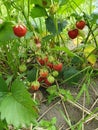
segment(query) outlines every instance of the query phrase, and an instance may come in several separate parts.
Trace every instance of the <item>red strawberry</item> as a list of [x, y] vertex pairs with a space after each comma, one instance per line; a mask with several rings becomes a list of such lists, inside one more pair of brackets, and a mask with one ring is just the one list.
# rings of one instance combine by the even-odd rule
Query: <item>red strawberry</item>
[[82, 21], [78, 21], [77, 20], [76, 25], [77, 28], [82, 30], [85, 26], [86, 25], [85, 21], [81, 20]]
[[14, 34], [18, 37], [22, 37], [26, 35], [27, 31], [27, 28], [23, 25], [17, 25], [13, 27]]
[[59, 64], [54, 64], [53, 67], [54, 70], [61, 71], [63, 67], [63, 64], [61, 63], [57, 63]]
[[53, 65], [50, 61], [49, 63], [48, 61], [47, 66], [52, 69], [53, 67]]
[[44, 81], [45, 78], [43, 77], [39, 77], [38, 80], [40, 82]]
[[51, 84], [47, 79], [47, 77], [44, 81], [47, 86], [50, 86]]
[[78, 35], [78, 29], [72, 29], [74, 30], [70, 30], [69, 29], [68, 34], [71, 39], [75, 39]]
[[40, 86], [40, 83], [37, 81], [33, 81], [31, 84], [31, 89], [34, 90], [38, 90]]
[[48, 57], [43, 57], [45, 58], [39, 58], [37, 59], [38, 61], [41, 65], [45, 65], [48, 61]]
[[39, 76], [44, 78], [48, 76], [48, 70], [46, 69], [40, 69], [39, 75], [41, 75]]

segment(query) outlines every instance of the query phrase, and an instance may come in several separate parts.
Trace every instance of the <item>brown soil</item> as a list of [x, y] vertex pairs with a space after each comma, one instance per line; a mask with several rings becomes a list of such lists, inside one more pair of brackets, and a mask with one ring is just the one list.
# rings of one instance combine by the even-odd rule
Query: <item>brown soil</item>
[[[83, 126], [81, 130], [98, 130], [98, 82], [96, 79], [95, 83], [92, 83], [89, 88], [90, 102], [91, 103], [87, 103], [86, 96], [82, 95], [82, 96], [79, 100], [78, 102], [74, 103], [70, 101], [62, 102], [61, 99], [57, 99], [50, 104], [48, 105], [46, 102], [42, 103], [41, 102], [40, 109], [40, 115], [39, 120], [43, 119], [50, 120], [54, 117], [58, 118], [57, 119], [57, 121], [56, 125], [58, 129], [59, 130], [71, 130], [67, 123], [66, 122], [63, 116], [62, 111], [66, 116], [66, 117], [70, 119], [72, 125], [75, 125], [79, 120], [83, 119], [83, 116], [85, 116], [85, 117], [89, 115], [90, 115], [91, 112], [97, 108], [97, 111], [94, 113], [92, 118], [91, 119], [91, 115], [88, 120], [83, 123]], [[74, 96], [75, 97], [79, 91], [79, 88], [75, 87], [65, 87], [65, 89], [70, 89], [70, 90]], [[84, 105], [84, 110], [83, 108]], [[79, 129], [74, 129], [77, 130]]]

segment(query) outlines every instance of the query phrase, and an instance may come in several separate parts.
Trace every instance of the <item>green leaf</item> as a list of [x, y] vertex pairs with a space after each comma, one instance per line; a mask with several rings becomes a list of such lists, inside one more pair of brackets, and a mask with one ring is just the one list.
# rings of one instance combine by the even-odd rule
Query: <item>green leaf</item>
[[[7, 124], [5, 120], [2, 121], [0, 120], [0, 130], [8, 130], [8, 128], [7, 128]], [[1, 118], [0, 118], [1, 119]]]
[[78, 64], [79, 65], [83, 63], [83, 62], [79, 57], [75, 56], [72, 58], [71, 64], [72, 62], [72, 66], [73, 64], [74, 66]]
[[76, 98], [76, 101], [80, 99], [81, 95], [82, 95], [86, 88], [87, 87], [85, 83], [81, 86], [83, 87], [81, 88], [79, 93], [78, 94]]
[[6, 83], [8, 87], [10, 83], [11, 84], [13, 77], [13, 75], [8, 75], [7, 78]]
[[27, 78], [29, 82], [32, 82], [36, 80], [36, 76], [37, 70], [36, 68], [31, 69], [33, 70], [28, 71], [27, 76]]
[[68, 119], [64, 113], [62, 113], [64, 112], [60, 110], [61, 114], [68, 125], [70, 126], [71, 130], [75, 130], [74, 129], [72, 126], [70, 119]]
[[60, 6], [64, 5], [65, 3], [66, 5], [69, 0], [59, 0], [60, 2]]
[[[12, 23], [10, 22], [5, 22], [3, 26], [0, 30], [0, 42], [4, 41], [6, 42], [7, 40], [11, 40], [16, 38], [16, 37], [13, 32], [12, 25]], [[1, 44], [2, 43], [0, 43], [0, 44]], [[3, 42], [3, 44], [4, 44], [4, 43]]]
[[35, 104], [35, 101], [34, 103], [31, 97], [31, 96], [26, 89], [26, 87], [23, 82], [17, 79], [17, 80], [14, 81], [12, 85], [11, 90], [12, 94], [17, 101], [22, 104], [29, 109], [31, 108], [32, 111], [32, 106], [36, 105]]
[[64, 14], [65, 15], [69, 13], [69, 14], [73, 13], [73, 9], [74, 9], [76, 10], [81, 4], [85, 3], [85, 0], [60, 0], [60, 5], [61, 5], [59, 9], [59, 13], [63, 15]]
[[48, 88], [47, 87], [47, 92], [51, 95], [55, 95], [55, 96], [59, 93], [57, 91], [57, 87], [58, 86], [54, 85], [52, 86]]
[[59, 92], [62, 96], [63, 94], [64, 100], [64, 101], [68, 100], [66, 99], [73, 100], [73, 97], [70, 91], [69, 90], [59, 89]]
[[52, 86], [47, 88], [47, 90], [46, 90], [49, 94], [48, 99], [48, 103], [52, 103], [50, 102], [55, 99], [55, 97], [59, 95], [59, 93], [57, 89], [57, 86], [55, 85]]
[[66, 47], [62, 47], [56, 46], [53, 50], [61, 51], [65, 51], [68, 55], [69, 56], [73, 57], [74, 56], [76, 55]]
[[21, 81], [17, 79], [17, 80], [14, 81], [11, 88], [11, 92], [5, 96], [5, 97], [1, 103], [0, 109], [1, 115], [1, 119], [6, 119], [6, 120], [8, 124], [12, 124], [17, 127], [22, 126], [24, 124], [30, 124], [32, 122], [36, 120], [37, 114], [36, 104], [35, 104], [30, 95], [26, 89], [22, 81]]
[[35, 0], [31, 1], [33, 4], [38, 5], [45, 8], [49, 7], [51, 3], [51, 0]]
[[56, 34], [56, 29], [53, 19], [50, 17], [48, 17], [45, 21], [46, 27], [49, 32], [53, 34]]
[[66, 26], [67, 24], [66, 20], [58, 20], [57, 23], [57, 30], [54, 22], [54, 20], [50, 17], [48, 17], [45, 21], [46, 27], [48, 31], [54, 35], [61, 33]]
[[0, 101], [3, 97], [4, 96], [8, 93], [8, 88], [6, 82], [2, 79], [4, 78], [0, 77]]
[[91, 19], [90, 20], [92, 24], [96, 24], [94, 23], [98, 24], [97, 22], [98, 20], [98, 12], [94, 13], [92, 13], [90, 17]]
[[[65, 82], [69, 85], [71, 85], [78, 82], [82, 75], [80, 74], [79, 74], [75, 76], [74, 75], [80, 71], [78, 70], [74, 67], [68, 67], [70, 68], [65, 68], [63, 71], [63, 76], [65, 80], [66, 78], [67, 81]], [[67, 80], [67, 79], [68, 79], [69, 80]]]
[[51, 124], [54, 125], [56, 124], [57, 120], [56, 116], [55, 118], [54, 116], [51, 120]]
[[32, 8], [31, 13], [31, 17], [34, 18], [40, 17], [47, 16], [47, 13], [45, 9], [39, 6], [36, 6]]
[[62, 32], [65, 27], [66, 27], [67, 23], [67, 21], [65, 20], [61, 21], [58, 21], [58, 33]]
[[44, 42], [46, 42], [47, 40], [47, 42], [55, 36], [53, 35], [48, 35], [42, 38], [43, 43]]

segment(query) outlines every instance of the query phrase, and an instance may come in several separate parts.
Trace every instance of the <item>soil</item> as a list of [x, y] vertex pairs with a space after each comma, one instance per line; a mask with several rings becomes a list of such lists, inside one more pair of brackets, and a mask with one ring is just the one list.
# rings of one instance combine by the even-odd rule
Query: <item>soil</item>
[[[70, 119], [72, 125], [74, 125], [79, 121], [84, 118], [82, 117], [85, 116], [85, 117], [91, 114], [89, 113], [97, 108], [97, 110], [94, 115], [95, 116], [91, 118], [91, 115], [87, 121], [86, 120], [82, 127], [82, 130], [98, 130], [98, 82], [96, 78], [95, 82], [92, 83], [89, 88], [90, 101], [88, 104], [87, 99], [88, 98], [84, 95], [82, 95], [78, 102], [74, 103], [70, 101], [62, 102], [61, 99], [57, 99], [50, 104], [47, 104], [47, 101], [42, 103], [41, 102], [40, 109], [40, 115], [39, 120], [42, 119], [50, 120], [54, 117], [58, 118], [57, 119], [56, 125], [58, 130], [71, 130], [67, 123], [66, 122], [62, 113], [63, 112], [66, 116], [66, 117]], [[76, 96], [79, 91], [79, 88], [77, 87], [67, 87], [65, 86], [64, 88], [69, 90], [69, 88], [74, 97]], [[41, 99], [42, 97], [44, 95], [41, 95]], [[75, 130], [79, 130], [77, 129], [79, 128], [75, 129]], [[83, 108], [84, 106], [84, 110]]]

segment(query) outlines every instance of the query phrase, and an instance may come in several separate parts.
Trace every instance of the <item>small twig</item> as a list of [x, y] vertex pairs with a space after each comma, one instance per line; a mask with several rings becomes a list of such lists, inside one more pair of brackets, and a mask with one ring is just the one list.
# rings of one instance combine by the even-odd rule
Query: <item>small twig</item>
[[63, 100], [61, 102], [64, 109], [64, 111], [69, 121], [70, 119], [68, 113]]
[[31, 122], [30, 129], [31, 130], [32, 130], [33, 125], [32, 124]]
[[98, 128], [94, 129], [97, 130], [98, 130]]
[[98, 113], [95, 114], [97, 115], [93, 114], [92, 116], [89, 116], [91, 117], [87, 119], [84, 123], [86, 123], [90, 121], [95, 118], [97, 121], [98, 119], [98, 118], [95, 117], [98, 117]]
[[58, 100], [60, 101], [58, 101], [47, 109], [37, 120], [39, 122], [45, 115], [47, 113], [56, 105], [60, 102], [61, 102], [61, 99]]
[[90, 84], [90, 86], [93, 90], [96, 96], [98, 96], [98, 94], [96, 90], [94, 88], [92, 84]]
[[[83, 109], [85, 106], [85, 91], [84, 93], [83, 104]], [[83, 110], [82, 119], [84, 120], [85, 115], [84, 108]], [[84, 124], [82, 122], [82, 130], [84, 130]]]
[[62, 130], [62, 129], [65, 125], [63, 123], [62, 126], [57, 130]]
[[[92, 113], [91, 111], [81, 105], [81, 104], [73, 102], [74, 101], [68, 100], [67, 101], [81, 110], [85, 110], [83, 111], [89, 115]], [[93, 114], [93, 119], [94, 117], [97, 121], [98, 119], [98, 114]]]
[[91, 107], [90, 110], [91, 111], [98, 101], [98, 98], [97, 98]]
[[78, 89], [79, 89], [85, 81], [86, 77], [85, 75], [80, 83], [79, 82]]

